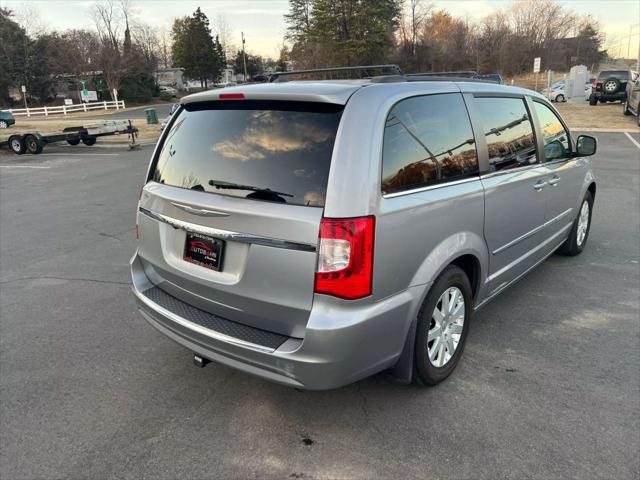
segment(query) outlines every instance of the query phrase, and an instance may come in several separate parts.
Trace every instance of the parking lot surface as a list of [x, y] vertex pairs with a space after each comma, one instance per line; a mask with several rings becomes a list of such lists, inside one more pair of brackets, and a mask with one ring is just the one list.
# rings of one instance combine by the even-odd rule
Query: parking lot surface
[[640, 476], [640, 150], [630, 139], [640, 142], [639, 134], [597, 133], [600, 143], [594, 163], [598, 184], [591, 234], [585, 253], [575, 258], [554, 255], [475, 316], [463, 360], [452, 377], [438, 387], [426, 389], [394, 384], [384, 373], [332, 392], [303, 392], [270, 383], [213, 363], [201, 370], [191, 364], [191, 353], [150, 328], [136, 311], [130, 289], [128, 262], [135, 248], [135, 207], [151, 148], [131, 152], [117, 149], [52, 147], [39, 157], [0, 156], [0, 479], [102, 478], [159, 479], [192, 478], [528, 478], [631, 479]]

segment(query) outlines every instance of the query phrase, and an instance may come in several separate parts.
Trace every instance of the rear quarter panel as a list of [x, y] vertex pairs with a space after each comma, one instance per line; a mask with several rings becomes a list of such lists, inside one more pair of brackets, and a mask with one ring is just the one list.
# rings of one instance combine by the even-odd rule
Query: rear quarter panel
[[330, 173], [324, 215], [328, 217], [350, 217], [376, 215], [376, 223], [373, 290], [372, 301], [378, 301], [418, 285], [425, 286], [420, 295], [425, 295], [429, 285], [452, 260], [467, 253], [473, 254], [480, 261], [483, 278], [486, 272], [487, 252], [483, 237], [484, 205], [482, 185], [479, 179], [453, 185], [444, 185], [425, 191], [383, 199], [381, 188], [382, 151], [385, 122], [388, 112], [398, 101], [412, 96], [451, 93], [459, 93], [460, 89], [452, 82], [405, 83], [370, 85], [356, 92], [347, 103], [335, 143], [333, 161]]

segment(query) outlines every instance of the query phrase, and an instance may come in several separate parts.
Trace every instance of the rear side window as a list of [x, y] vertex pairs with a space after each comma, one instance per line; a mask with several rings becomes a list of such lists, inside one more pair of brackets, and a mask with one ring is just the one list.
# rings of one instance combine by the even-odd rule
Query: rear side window
[[599, 79], [604, 80], [613, 77], [622, 80], [628, 80], [629, 78], [629, 71], [621, 70], [623, 71], [602, 71], [598, 76]]
[[187, 105], [175, 120], [164, 142], [152, 175], [153, 181], [182, 188], [250, 199], [311, 206], [323, 206], [334, 142], [343, 106], [320, 103], [246, 100], [242, 101], [218, 101]]
[[382, 193], [388, 194], [461, 179], [478, 174], [478, 163], [474, 138], [468, 114], [461, 94], [443, 94], [414, 97], [401, 101], [394, 106], [387, 117], [384, 134], [382, 169]]
[[531, 122], [526, 108], [523, 99], [513, 98], [482, 97], [475, 99], [476, 109], [483, 125], [489, 156], [490, 171], [498, 171], [516, 168], [537, 163], [535, 141]]

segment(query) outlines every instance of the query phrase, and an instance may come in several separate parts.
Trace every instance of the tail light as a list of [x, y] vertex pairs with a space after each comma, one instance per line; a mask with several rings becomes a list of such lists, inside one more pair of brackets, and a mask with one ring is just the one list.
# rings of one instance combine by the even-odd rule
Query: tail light
[[222, 93], [217, 96], [221, 100], [227, 99], [225, 100], [234, 100], [245, 99], [245, 95], [242, 93]]
[[334, 296], [346, 299], [356, 299], [365, 297], [372, 294], [373, 252], [375, 229], [375, 216], [340, 219], [323, 218], [320, 227], [320, 235], [318, 264], [315, 282], [315, 292]]

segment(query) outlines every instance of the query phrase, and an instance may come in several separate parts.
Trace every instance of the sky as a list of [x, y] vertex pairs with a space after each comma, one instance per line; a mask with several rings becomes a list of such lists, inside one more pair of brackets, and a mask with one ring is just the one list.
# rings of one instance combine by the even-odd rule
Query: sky
[[[229, 29], [228, 42], [236, 47], [241, 44], [241, 32], [245, 33], [247, 50], [255, 54], [277, 57], [286, 28], [283, 16], [288, 10], [288, 0], [133, 0], [135, 18], [161, 29], [169, 30], [174, 18], [190, 14], [199, 6], [209, 18], [214, 27], [222, 15]], [[599, 21], [606, 38], [605, 46], [616, 55], [626, 56], [628, 50], [633, 59], [637, 54], [640, 41], [640, 0], [558, 0], [561, 4], [579, 14], [590, 14]], [[37, 17], [36, 21], [49, 29], [91, 28], [93, 24], [91, 10], [94, 0], [0, 0], [0, 7], [8, 8], [31, 18]], [[445, 9], [455, 16], [477, 20], [497, 10], [503, 10], [511, 4], [510, 0], [424, 0], [439, 9]]]

